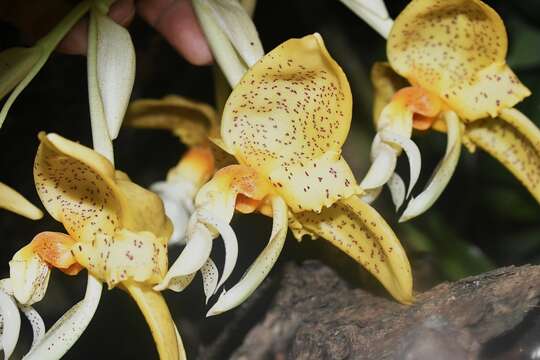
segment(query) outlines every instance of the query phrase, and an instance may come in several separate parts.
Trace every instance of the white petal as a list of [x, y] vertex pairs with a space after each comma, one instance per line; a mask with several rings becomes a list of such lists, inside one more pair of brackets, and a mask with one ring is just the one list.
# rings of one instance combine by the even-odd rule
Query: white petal
[[447, 112], [444, 114], [447, 127], [447, 144], [445, 156], [440, 162], [434, 172], [427, 186], [417, 197], [410, 200], [406, 208], [399, 221], [402, 222], [409, 220], [421, 214], [430, 208], [444, 190], [451, 178], [455, 170], [460, 155], [461, 147], [461, 143], [460, 124], [457, 115], [453, 112]]
[[195, 213], [192, 217], [192, 220], [196, 222], [189, 230], [187, 244], [177, 259], [171, 267], [164, 278], [161, 283], [155, 286], [153, 290], [160, 291], [165, 290], [176, 277], [188, 275], [194, 273], [200, 269], [208, 259], [211, 252], [213, 236], [206, 227], [206, 226], [201, 223], [197, 222], [198, 214]]
[[13, 298], [0, 289], [0, 311], [2, 324], [1, 343], [4, 353], [4, 358], [9, 359], [16, 346], [19, 335], [20, 327], [20, 315], [16, 303]]
[[366, 175], [360, 184], [360, 188], [367, 190], [377, 188], [383, 186], [390, 178], [394, 172], [397, 160], [397, 155], [395, 150], [390, 146], [380, 141], [377, 135], [372, 146], [372, 153], [373, 161]]
[[419, 177], [421, 169], [421, 155], [419, 150], [416, 144], [409, 138], [393, 132], [384, 130], [380, 134], [382, 141], [387, 142], [398, 145], [404, 150], [408, 158], [410, 169], [410, 179], [409, 186], [407, 192], [407, 197], [409, 196]]
[[228, 291], [223, 291], [218, 300], [207, 313], [207, 317], [219, 314], [229, 310], [239, 305], [247, 299], [266, 277], [277, 260], [285, 242], [288, 225], [288, 211], [287, 206], [282, 198], [275, 196], [272, 198], [273, 216], [273, 225], [270, 240], [265, 248], [245, 274], [241, 280], [232, 288]]
[[87, 65], [87, 76], [90, 114], [93, 145], [94, 149], [109, 159], [114, 164], [112, 141], [106, 116], [104, 105], [99, 86], [98, 57], [98, 12], [94, 9], [90, 15], [88, 30]]
[[406, 189], [405, 184], [401, 177], [398, 174], [394, 173], [390, 179], [387, 184], [390, 190], [391, 194], [392, 200], [396, 208], [396, 212], [400, 208], [403, 203], [405, 199], [406, 193]]
[[150, 189], [159, 195], [163, 202], [166, 214], [169, 217], [173, 224], [173, 233], [169, 241], [169, 245], [184, 245], [186, 242], [186, 234], [188, 222], [190, 217], [194, 211], [193, 199], [195, 195], [196, 191], [194, 186], [188, 182], [176, 183], [162, 181], [154, 183], [150, 187]]
[[369, 204], [376, 200], [382, 191], [382, 186], [374, 188], [365, 190], [363, 194], [361, 196], [361, 200], [366, 203]]
[[110, 137], [114, 140], [117, 136], [120, 128], [130, 99], [135, 77], [135, 50], [129, 32], [122, 26], [112, 20], [104, 14], [96, 13], [97, 29], [97, 69], [98, 83], [108, 127]]
[[25, 305], [30, 305], [41, 300], [44, 296], [48, 285], [50, 274], [50, 267], [35, 253], [29, 261], [12, 260], [9, 262], [11, 285], [14, 295], [18, 302]]
[[169, 284], [168, 285], [168, 289], [169, 289], [176, 292], [180, 292], [182, 291], [190, 285], [196, 274], [196, 272], [186, 275], [176, 276], [170, 280]]
[[23, 359], [48, 360], [59, 359], [68, 351], [82, 334], [95, 314], [101, 296], [102, 288], [101, 282], [89, 274], [85, 297], [65, 313], [47, 332], [41, 341], [33, 347], [30, 351]]
[[218, 269], [210, 257], [201, 269], [201, 272], [203, 280], [203, 284], [205, 296], [206, 297], [205, 302], [207, 304], [209, 299], [214, 293], [217, 288], [219, 274]]
[[254, 65], [264, 55], [264, 51], [256, 29], [250, 16], [237, 0], [204, 0], [211, 11], [214, 19], [238, 52], [246, 64], [250, 67]]
[[364, 20], [369, 25], [382, 36], [387, 39], [391, 28], [393, 24], [393, 20], [389, 16], [383, 0], [341, 0], [343, 4], [344, 4], [358, 16]]
[[234, 269], [237, 261], [238, 253], [238, 244], [236, 235], [230, 225], [217, 217], [206, 211], [200, 213], [200, 218], [204, 223], [213, 227], [221, 234], [225, 247], [225, 262], [222, 276], [217, 286], [219, 288], [228, 278]]
[[33, 338], [32, 345], [30, 351], [39, 343], [42, 341], [45, 334], [45, 326], [43, 320], [37, 311], [33, 307], [24, 305], [20, 305], [20, 309], [25, 315], [32, 327], [33, 333]]
[[247, 67], [240, 57], [212, 14], [212, 10], [207, 0], [193, 0], [192, 3], [199, 22], [205, 34], [205, 36], [212, 51], [214, 58], [223, 72], [230, 86], [233, 87], [238, 83], [247, 70]]

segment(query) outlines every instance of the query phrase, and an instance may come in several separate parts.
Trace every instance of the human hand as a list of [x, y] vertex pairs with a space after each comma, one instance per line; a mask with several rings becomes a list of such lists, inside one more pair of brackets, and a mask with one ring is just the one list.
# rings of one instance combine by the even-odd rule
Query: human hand
[[[110, 7], [109, 16], [116, 22], [124, 26], [130, 25], [136, 13], [163, 35], [168, 42], [184, 57], [191, 63], [197, 65], [204, 65], [212, 62], [212, 55], [196, 17], [190, 0], [118, 0]], [[30, 0], [13, 3], [11, 0], [1, 0], [0, 5], [0, 18], [12, 23], [24, 32], [34, 37], [42, 36], [51, 26], [59, 21], [59, 17], [66, 13], [74, 5], [68, 1], [43, 2], [47, 5], [42, 4], [41, 0], [34, 1]], [[88, 21], [81, 20], [69, 33], [58, 46], [59, 51], [70, 54], [86, 54]]]

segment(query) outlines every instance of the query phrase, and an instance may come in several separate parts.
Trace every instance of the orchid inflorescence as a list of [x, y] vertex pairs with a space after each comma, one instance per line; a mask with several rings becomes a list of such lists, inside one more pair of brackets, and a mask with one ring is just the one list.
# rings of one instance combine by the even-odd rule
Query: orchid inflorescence
[[[66, 233], [43, 231], [13, 256], [8, 277], [0, 281], [0, 344], [7, 359], [16, 346], [20, 325], [19, 309], [30, 319], [35, 337], [26, 359], [55, 359], [61, 357], [82, 334], [100, 303], [102, 283], [125, 290], [135, 300], [148, 321], [161, 359], [185, 359], [183, 344], [161, 292], [167, 289], [180, 293], [201, 273], [207, 302], [219, 293], [207, 316], [219, 315], [243, 303], [267, 276], [282, 252], [288, 229], [299, 242], [304, 237], [323, 238], [368, 270], [396, 300], [408, 305], [414, 301], [411, 268], [403, 247], [383, 217], [370, 204], [387, 184], [397, 210], [408, 200], [400, 220], [409, 220], [430, 209], [449, 181], [458, 162], [462, 143], [472, 152], [478, 146], [502, 162], [540, 202], [540, 130], [524, 115], [513, 107], [530, 93], [506, 64], [507, 37], [503, 23], [495, 11], [479, 0], [413, 0], [393, 22], [382, 1], [343, 0], [344, 4], [370, 24], [387, 42], [388, 63], [376, 63], [373, 67], [375, 137], [371, 149], [372, 166], [360, 182], [341, 153], [351, 125], [353, 99], [346, 75], [328, 51], [319, 33], [286, 41], [265, 55], [249, 13], [253, 2], [232, 0], [194, 0], [194, 7], [220, 69], [216, 69], [217, 108], [178, 96], [137, 100], [127, 106], [133, 84], [135, 57], [129, 33], [106, 16], [111, 0], [84, 0], [46, 37], [31, 48], [8, 49], [0, 57], [7, 66], [0, 76], [0, 96], [13, 91], [0, 114], [0, 125], [16, 97], [33, 78], [66, 32], [86, 13], [90, 12], [88, 63], [89, 100], [94, 150], [55, 134], [41, 134], [33, 171], [36, 190], [46, 211], [64, 226]], [[178, 137], [189, 148], [164, 179], [145, 190], [114, 167], [113, 144], [122, 123], [126, 126], [165, 129]], [[45, 298], [50, 272], [55, 268], [70, 276], [86, 269], [88, 276], [86, 295], [47, 331], [33, 304]], [[273, 219], [273, 225], [266, 247], [236, 284], [224, 289], [242, 251], [231, 222], [235, 212], [246, 214], [257, 212]], [[411, 139], [414, 130], [425, 131], [432, 128], [447, 133], [447, 151], [423, 192], [412, 196], [421, 168], [421, 151]], [[37, 220], [44, 214], [16, 192], [0, 182], [0, 207]], [[224, 241], [225, 257], [221, 273], [211, 256], [213, 240], [219, 237]], [[404, 150], [410, 165], [408, 187], [395, 171], [397, 158]], [[168, 263], [169, 246], [185, 245], [171, 267]]]

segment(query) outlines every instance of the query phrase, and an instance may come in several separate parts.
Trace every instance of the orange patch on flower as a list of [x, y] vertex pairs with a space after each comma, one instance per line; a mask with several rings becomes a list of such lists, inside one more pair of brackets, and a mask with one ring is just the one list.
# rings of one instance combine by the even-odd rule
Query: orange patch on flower
[[69, 235], [56, 232], [42, 232], [35, 236], [31, 243], [31, 246], [34, 252], [37, 253], [40, 258], [50, 266], [58, 269], [69, 275], [76, 275], [82, 270], [82, 266], [77, 263], [71, 251], [71, 247], [76, 243]]
[[399, 90], [393, 97], [393, 101], [402, 102], [408, 109], [414, 113], [413, 118], [413, 127], [418, 130], [425, 130], [429, 129], [437, 118], [442, 109], [443, 104], [439, 97], [432, 93], [419, 87], [411, 86]]

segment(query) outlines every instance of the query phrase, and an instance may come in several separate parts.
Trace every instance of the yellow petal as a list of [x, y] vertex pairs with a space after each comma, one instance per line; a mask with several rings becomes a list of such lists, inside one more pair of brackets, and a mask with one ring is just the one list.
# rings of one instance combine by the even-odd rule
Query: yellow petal
[[328, 206], [340, 198], [349, 196], [359, 191], [350, 168], [341, 156], [341, 148], [348, 133], [351, 119], [352, 99], [348, 82], [344, 73], [327, 51], [319, 34], [313, 34], [300, 39], [290, 39], [266, 55], [247, 72], [230, 96], [225, 107], [222, 120], [221, 136], [225, 145], [241, 164], [248, 165], [267, 178], [293, 211], [312, 210], [318, 211], [323, 206]]
[[540, 130], [525, 116], [515, 109], [507, 109], [501, 113], [500, 117], [495, 119], [486, 119], [480, 120], [466, 126], [466, 135], [468, 139], [500, 161], [526, 187], [540, 204]]
[[331, 207], [325, 209], [319, 214], [312, 212], [304, 212], [295, 214], [296, 220], [310, 233], [324, 238], [351, 257], [375, 276], [392, 295], [397, 300], [403, 303], [411, 303], [413, 299], [412, 288], [412, 278], [410, 266], [406, 255], [397, 237], [382, 217], [370, 206], [361, 201], [356, 195], [338, 202]]
[[151, 330], [159, 354], [160, 360], [175, 360], [186, 359], [186, 355], [179, 335], [177, 335], [177, 331], [169, 310], [165, 301], [160, 293], [154, 291], [149, 287], [139, 284], [131, 282], [123, 284], [128, 292], [136, 302], [144, 316]]
[[170, 221], [165, 217], [162, 203], [158, 196], [131, 182], [125, 174], [115, 170], [108, 160], [93, 150], [54, 134], [46, 135], [42, 132], [39, 137], [41, 141], [34, 165], [34, 175], [37, 192], [48, 212], [64, 225], [69, 234], [76, 240], [88, 243], [92, 241], [98, 233], [111, 234], [122, 228], [134, 231], [149, 231], [159, 238], [168, 238], [173, 230]]
[[444, 1], [416, 0], [410, 3], [397, 18], [391, 32], [387, 45], [387, 53], [391, 66], [401, 75], [407, 78], [413, 85], [417, 85], [436, 93], [464, 120], [474, 120], [488, 116], [496, 116], [502, 109], [511, 107], [530, 94], [505, 63], [507, 47], [507, 35], [503, 22], [495, 11], [479, 0], [448, 0]]
[[99, 233], [91, 243], [80, 243], [75, 245], [72, 250], [77, 261], [97, 277], [107, 282], [108, 286], [112, 288], [122, 281], [133, 280], [150, 284], [158, 284], [167, 271], [167, 254], [166, 243], [160, 238], [156, 238], [151, 232], [133, 232], [123, 229], [112, 235]]
[[33, 220], [41, 219], [43, 215], [42, 211], [36, 207], [26, 199], [20, 194], [11, 188], [4, 184], [0, 182], [0, 207], [26, 217]]
[[129, 105], [124, 122], [125, 125], [144, 128], [168, 129], [180, 138], [182, 142], [189, 146], [198, 145], [205, 143], [209, 136], [219, 136], [219, 121], [213, 108], [206, 104], [178, 96], [170, 95], [160, 100], [148, 99], [136, 100]]

